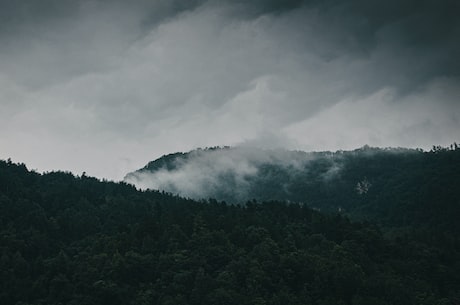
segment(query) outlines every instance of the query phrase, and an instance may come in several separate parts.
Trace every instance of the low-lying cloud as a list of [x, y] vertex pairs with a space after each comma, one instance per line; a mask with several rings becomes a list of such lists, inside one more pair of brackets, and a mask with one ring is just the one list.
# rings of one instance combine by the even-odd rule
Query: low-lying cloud
[[[271, 166], [279, 170], [285, 170], [294, 176], [297, 171], [304, 172], [308, 170], [307, 165], [314, 157], [308, 153], [279, 150], [266, 150], [250, 147], [239, 147], [237, 148], [195, 150], [185, 155], [181, 155], [170, 162], [169, 166], [165, 164], [160, 168], [150, 169], [143, 169], [129, 174], [125, 177], [125, 181], [133, 184], [142, 189], [152, 189], [165, 191], [196, 199], [211, 198], [245, 201], [249, 199], [255, 186], [254, 179], [259, 177], [262, 167]], [[267, 180], [273, 177], [262, 177]], [[277, 181], [282, 184], [288, 181]]]

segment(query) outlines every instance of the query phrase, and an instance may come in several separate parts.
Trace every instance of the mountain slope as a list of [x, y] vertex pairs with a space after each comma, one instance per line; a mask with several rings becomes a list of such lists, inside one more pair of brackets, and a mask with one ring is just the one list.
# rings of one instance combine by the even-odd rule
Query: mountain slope
[[459, 220], [460, 190], [460, 149], [437, 149], [430, 152], [407, 149], [383, 149], [364, 147], [353, 151], [311, 153], [288, 151], [277, 151], [243, 148], [232, 148], [201, 150], [165, 156], [150, 163], [142, 169], [126, 176], [125, 181], [142, 188], [159, 189], [193, 198], [214, 198], [232, 203], [255, 199], [260, 200], [281, 200], [306, 203], [311, 207], [328, 212], [341, 212], [356, 218], [367, 219], [388, 226], [404, 226], [413, 224], [444, 227], [453, 226], [460, 232]]

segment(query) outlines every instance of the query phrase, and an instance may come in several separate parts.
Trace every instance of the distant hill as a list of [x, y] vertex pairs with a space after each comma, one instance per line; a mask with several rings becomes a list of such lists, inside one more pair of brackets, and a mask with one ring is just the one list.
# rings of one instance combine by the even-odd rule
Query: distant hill
[[267, 150], [251, 148], [223, 148], [201, 149], [185, 153], [178, 153], [167, 155], [149, 163], [143, 168], [126, 176], [125, 181], [144, 189], [148, 188], [162, 190], [194, 199], [213, 198], [231, 203], [243, 203], [249, 200], [281, 200], [292, 202], [307, 203], [310, 207], [327, 212], [339, 212], [355, 218], [366, 219], [387, 226], [405, 226], [414, 224], [441, 227], [453, 226], [460, 233], [459, 211], [460, 199], [460, 150], [456, 145], [449, 148], [434, 147], [429, 153], [419, 150], [399, 148], [389, 148], [385, 149], [365, 147], [351, 151], [323, 152], [308, 153], [299, 151]]

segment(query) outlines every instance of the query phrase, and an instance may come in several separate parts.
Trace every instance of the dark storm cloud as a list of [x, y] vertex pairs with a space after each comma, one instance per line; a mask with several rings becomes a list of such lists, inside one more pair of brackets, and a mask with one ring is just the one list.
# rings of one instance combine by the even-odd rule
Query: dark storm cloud
[[433, 144], [448, 144], [455, 141], [460, 127], [460, 68], [458, 63], [460, 28], [458, 1], [360, 1], [274, 1], [203, 1], [91, 0], [67, 1], [39, 0], [9, 1], [0, 0], [0, 136], [1, 158], [13, 157], [40, 169], [63, 168], [117, 179], [161, 154], [203, 146], [246, 144], [268, 147], [277, 146], [314, 150], [353, 148], [363, 145], [427, 147]]
[[382, 86], [393, 86], [402, 92], [410, 91], [422, 83], [439, 76], [458, 77], [460, 72], [460, 64], [456, 58], [460, 51], [460, 20], [458, 16], [460, 9], [460, 1], [400, 1], [396, 0], [382, 1], [354, 0], [356, 1], [344, 1], [304, 2], [304, 6], [316, 10], [323, 20], [327, 21], [327, 29], [320, 29], [321, 32], [331, 31], [337, 34], [338, 47], [335, 54], [331, 54], [331, 58], [348, 54], [357, 58], [376, 58], [369, 68], [369, 72], [373, 76], [358, 80], [365, 82], [361, 87], [368, 92], [372, 92]]
[[[170, 1], [162, 0], [158, 1], [136, 0], [131, 2], [112, 0], [75, 1], [65, 0], [46, 0], [2, 1], [0, 3], [0, 29], [2, 45], [1, 50], [7, 53], [23, 52], [34, 45], [34, 41], [47, 41], [51, 45], [57, 44], [69, 53], [74, 46], [61, 36], [84, 34], [69, 30], [61, 34], [59, 27], [72, 27], [91, 18], [102, 18], [102, 22], [110, 25], [99, 34], [93, 32], [93, 38], [99, 39], [112, 31], [115, 39], [123, 38], [116, 47], [125, 48], [163, 22], [176, 17], [182, 13], [196, 9], [203, 5], [231, 7], [231, 18], [256, 18], [265, 14], [273, 15], [284, 14], [294, 10], [303, 10], [305, 20], [294, 26], [313, 26], [319, 37], [324, 36], [325, 41], [333, 40], [329, 50], [321, 45], [317, 51], [319, 56], [327, 62], [346, 55], [355, 58], [377, 57], [368, 69], [374, 76], [365, 78], [361, 89], [371, 93], [383, 85], [393, 86], [404, 92], [436, 76], [458, 76], [460, 68], [456, 55], [460, 53], [460, 24], [458, 16], [460, 4], [458, 1], [414, 1], [334, 0], [328, 1], [272, 0], [242, 1], [186, 1], [180, 0]], [[77, 59], [72, 63], [67, 63], [68, 57], [58, 63], [66, 73], [83, 73], [90, 69], [97, 69], [101, 65], [96, 55], [83, 56], [72, 54]], [[310, 44], [311, 36], [299, 37], [299, 46], [314, 50], [316, 46]], [[90, 37], [76, 37], [76, 43], [95, 43]], [[319, 23], [311, 24], [311, 17], [319, 19]], [[91, 36], [88, 29], [82, 29], [85, 35]], [[115, 43], [106, 40], [101, 42], [109, 45]], [[92, 24], [101, 27], [105, 24]], [[56, 71], [58, 78], [60, 73]]]

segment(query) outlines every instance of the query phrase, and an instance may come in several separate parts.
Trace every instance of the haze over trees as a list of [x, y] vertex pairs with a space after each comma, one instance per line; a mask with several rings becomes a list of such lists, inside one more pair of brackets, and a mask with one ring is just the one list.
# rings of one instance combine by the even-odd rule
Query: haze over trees
[[[396, 151], [365, 148], [351, 152], [317, 154], [305, 164], [286, 160], [286, 164], [297, 164], [297, 169], [274, 164], [263, 164], [254, 172], [248, 163], [248, 191], [258, 200], [248, 200], [240, 204], [212, 199], [194, 200], [155, 190], [141, 191], [129, 184], [101, 181], [85, 175], [77, 176], [64, 172], [38, 173], [28, 170], [25, 165], [0, 160], [0, 304], [298, 304], [455, 304], [460, 297], [459, 181], [460, 149], [435, 148], [430, 152], [407, 150]], [[162, 164], [153, 170], [165, 169], [172, 171], [179, 168], [173, 158], [190, 158], [190, 153], [163, 157], [148, 166]], [[217, 182], [233, 181], [231, 173]], [[298, 156], [303, 152], [290, 152], [282, 156]]]
[[457, 144], [452, 144], [449, 148], [435, 147], [429, 152], [414, 149], [394, 148], [381, 149], [366, 146], [352, 151], [322, 152], [308, 153], [300, 151], [266, 150], [251, 148], [214, 148], [167, 155], [149, 163], [143, 168], [126, 176], [125, 181], [132, 183], [144, 189], [148, 188], [157, 189], [196, 199], [213, 198], [231, 203], [237, 202], [243, 203], [249, 200], [275, 200], [304, 203], [312, 208], [327, 212], [338, 212], [359, 219], [364, 219], [388, 226], [422, 225], [433, 226], [453, 226], [459, 230], [458, 187], [460, 168], [460, 153]]

